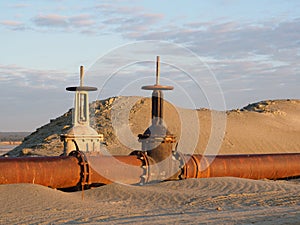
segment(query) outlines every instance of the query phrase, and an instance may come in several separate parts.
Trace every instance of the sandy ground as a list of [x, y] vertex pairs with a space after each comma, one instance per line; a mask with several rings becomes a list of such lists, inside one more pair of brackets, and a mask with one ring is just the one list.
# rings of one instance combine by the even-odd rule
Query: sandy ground
[[300, 205], [299, 180], [289, 181], [271, 181], [267, 180], [259, 181], [235, 178], [210, 178], [208, 179], [194, 179], [179, 181], [165, 182], [141, 187], [135, 186], [127, 186], [119, 184], [112, 184], [84, 191], [84, 201], [80, 192], [67, 193], [34, 184], [0, 185], [0, 194], [2, 201], [0, 224], [7, 224], [300, 224]]
[[[81, 192], [68, 193], [33, 184], [22, 184], [0, 185], [1, 206], [0, 224], [300, 224], [300, 179], [275, 181], [265, 180], [252, 180], [226, 177], [224, 178], [194, 179], [178, 181], [172, 181], [143, 186], [135, 186], [116, 184], [108, 185], [84, 191], [84, 201]], [[194, 153], [215, 153], [222, 154], [300, 152], [300, 100], [282, 100], [278, 101], [266, 101], [250, 105], [242, 110], [236, 110], [224, 113], [216, 112], [215, 116], [208, 110], [196, 110], [196, 117], [199, 123], [195, 123], [194, 111], [181, 109], [176, 110], [171, 106], [166, 106], [166, 114], [165, 121], [170, 131], [181, 139], [177, 150], [188, 153], [191, 148]], [[128, 146], [137, 146], [136, 135], [143, 132], [149, 124], [149, 103], [141, 102], [129, 112], [129, 125], [135, 139], [124, 135], [123, 139], [129, 141]], [[126, 115], [122, 115], [122, 109], [127, 102], [119, 102], [116, 108], [118, 113], [117, 117], [126, 119]], [[120, 148], [117, 144], [110, 146], [113, 152], [119, 150], [123, 154], [127, 154], [129, 150]], [[225, 130], [221, 129], [225, 117]], [[123, 130], [122, 122], [118, 129]], [[192, 144], [187, 148], [190, 143], [194, 143], [194, 149]], [[214, 116], [214, 122], [210, 119]]]

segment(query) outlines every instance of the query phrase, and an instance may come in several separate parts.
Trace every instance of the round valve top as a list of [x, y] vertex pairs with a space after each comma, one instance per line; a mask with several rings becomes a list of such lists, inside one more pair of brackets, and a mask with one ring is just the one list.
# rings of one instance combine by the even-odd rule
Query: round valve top
[[159, 84], [160, 72], [160, 58], [161, 57], [157, 56], [156, 67], [156, 84], [152, 85], [142, 86], [142, 89], [145, 90], [172, 90], [175, 88], [172, 86], [161, 85]]
[[96, 87], [84, 86], [83, 85], [84, 71], [84, 67], [82, 66], [80, 66], [80, 86], [67, 87], [66, 90], [69, 91], [96, 91], [97, 89]]

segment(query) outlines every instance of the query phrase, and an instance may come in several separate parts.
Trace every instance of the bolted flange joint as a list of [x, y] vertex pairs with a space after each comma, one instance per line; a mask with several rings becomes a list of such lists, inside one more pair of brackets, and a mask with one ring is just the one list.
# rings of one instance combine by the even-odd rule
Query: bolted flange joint
[[78, 182], [78, 186], [81, 186], [83, 190], [84, 188], [84, 187], [89, 185], [91, 184], [90, 177], [90, 166], [87, 159], [85, 155], [82, 151], [76, 150], [69, 153], [69, 156], [75, 157], [78, 161], [78, 165], [80, 166], [80, 181]]

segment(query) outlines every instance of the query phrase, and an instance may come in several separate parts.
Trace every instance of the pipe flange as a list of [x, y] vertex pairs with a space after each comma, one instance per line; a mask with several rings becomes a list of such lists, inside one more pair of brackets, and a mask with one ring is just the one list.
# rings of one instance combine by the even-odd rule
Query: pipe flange
[[131, 151], [130, 155], [134, 155], [138, 157], [142, 162], [143, 175], [142, 173], [141, 178], [141, 180], [139, 184], [139, 185], [143, 185], [149, 182], [150, 167], [150, 163], [146, 152], [142, 151], [139, 151], [137, 150], [132, 152]]
[[179, 163], [179, 167], [181, 172], [178, 177], [179, 177], [180, 180], [185, 179], [185, 175], [184, 177], [185, 171], [184, 172], [185, 168], [185, 163], [186, 165], [185, 159], [183, 153], [176, 151], [172, 151], [172, 160], [180, 162]]
[[79, 186], [80, 184], [83, 188], [86, 184], [87, 185], [91, 184], [90, 177], [90, 167], [87, 159], [85, 155], [82, 151], [76, 150], [69, 153], [69, 156], [73, 156], [73, 157], [77, 158], [79, 166], [80, 166], [80, 180], [78, 183]]

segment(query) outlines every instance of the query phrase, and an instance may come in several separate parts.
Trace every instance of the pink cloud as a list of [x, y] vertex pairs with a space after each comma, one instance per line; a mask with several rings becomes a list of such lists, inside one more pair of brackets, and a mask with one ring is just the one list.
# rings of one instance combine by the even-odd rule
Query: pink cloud
[[72, 25], [77, 26], [87, 26], [95, 24], [95, 21], [90, 17], [92, 16], [85, 14], [80, 15], [74, 16], [69, 18], [69, 21]]
[[78, 27], [91, 26], [95, 24], [95, 22], [90, 15], [86, 14], [82, 14], [73, 16], [66, 16], [55, 14], [49, 14], [47, 15], [40, 15], [36, 16], [33, 20], [35, 24], [36, 25], [42, 27], [62, 28], [74, 28]]
[[5, 21], [1, 21], [0, 24], [7, 26], [14, 27], [22, 26], [24, 24], [22, 23], [17, 21], [9, 20], [3, 20]]
[[36, 16], [33, 20], [36, 25], [38, 26], [55, 27], [64, 27], [68, 26], [67, 18], [68, 17], [55, 14], [50, 14], [46, 15], [40, 15]]

